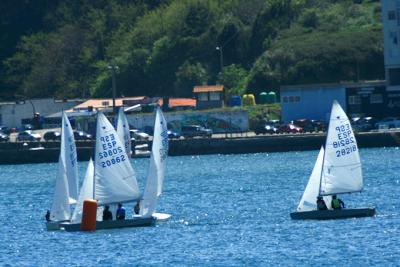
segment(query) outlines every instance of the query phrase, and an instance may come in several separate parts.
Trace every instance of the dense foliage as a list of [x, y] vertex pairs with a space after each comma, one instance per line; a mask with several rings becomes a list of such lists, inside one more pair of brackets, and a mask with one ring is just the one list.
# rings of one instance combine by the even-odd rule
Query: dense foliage
[[190, 97], [194, 85], [223, 83], [228, 90], [228, 95], [275, 90], [284, 84], [334, 82], [346, 80], [382, 79], [384, 75], [380, 7], [379, 0], [167, 0], [5, 0], [0, 2], [0, 100], [52, 96], [59, 98], [90, 97], [105, 97], [111, 95], [111, 78], [110, 63], [119, 66], [116, 75], [118, 95], [179, 96]]

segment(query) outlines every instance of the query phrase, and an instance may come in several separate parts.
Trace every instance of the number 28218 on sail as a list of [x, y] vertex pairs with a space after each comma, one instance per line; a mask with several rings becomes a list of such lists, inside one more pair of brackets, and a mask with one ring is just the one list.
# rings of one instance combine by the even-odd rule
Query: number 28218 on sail
[[354, 136], [351, 130], [349, 123], [346, 123], [346, 124], [335, 127], [336, 132], [337, 136], [337, 140], [332, 142], [333, 148], [338, 149], [335, 151], [336, 157], [341, 157], [351, 153], [357, 150], [357, 147], [354, 140]]

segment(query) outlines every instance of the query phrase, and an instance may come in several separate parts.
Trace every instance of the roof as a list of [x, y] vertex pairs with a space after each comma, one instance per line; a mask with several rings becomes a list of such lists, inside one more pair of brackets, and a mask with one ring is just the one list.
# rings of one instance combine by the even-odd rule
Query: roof
[[[73, 108], [75, 110], [86, 109], [90, 106], [94, 108], [94, 109], [99, 108], [103, 108], [112, 107], [113, 103], [113, 99], [111, 98], [103, 98], [101, 99], [90, 99], [78, 105]], [[146, 98], [145, 96], [141, 96], [137, 97], [133, 97], [117, 98], [115, 100], [115, 105], [118, 106], [123, 106], [123, 101], [130, 100], [142, 100]]]
[[209, 92], [213, 92], [217, 91], [217, 92], [225, 90], [223, 85], [207, 85], [205, 86], [195, 86], [193, 90], [194, 93]]
[[289, 89], [317, 89], [322, 88], [326, 89], [333, 88], [348, 88], [355, 87], [376, 86], [385, 86], [387, 81], [383, 80], [377, 80], [375, 81], [369, 81], [349, 82], [328, 83], [314, 84], [309, 84], [289, 85], [284, 85], [279, 88], [282, 90]]
[[[169, 98], [169, 106], [170, 108], [186, 106], [190, 106], [195, 107], [196, 105], [196, 99], [188, 98]], [[161, 107], [163, 104], [163, 99], [160, 99], [158, 103]]]

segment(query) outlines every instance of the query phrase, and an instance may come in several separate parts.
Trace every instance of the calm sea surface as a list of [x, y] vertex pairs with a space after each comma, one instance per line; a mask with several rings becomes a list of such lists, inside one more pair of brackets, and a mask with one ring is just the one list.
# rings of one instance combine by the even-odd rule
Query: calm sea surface
[[[296, 209], [319, 151], [261, 154], [190, 156], [169, 158], [163, 193], [159, 202], [159, 211], [174, 215], [169, 222], [159, 223], [154, 227], [105, 230], [89, 233], [46, 232], [44, 221], [45, 210], [51, 207], [57, 164], [0, 165], [0, 266], [170, 266], [325, 266], [400, 265], [400, 150], [396, 148], [361, 149], [363, 167], [365, 192], [342, 196], [348, 207], [377, 206], [377, 217], [326, 221], [292, 221], [288, 214]], [[144, 185], [148, 159], [133, 160], [141, 189]], [[87, 162], [79, 162], [80, 174], [84, 175]]]

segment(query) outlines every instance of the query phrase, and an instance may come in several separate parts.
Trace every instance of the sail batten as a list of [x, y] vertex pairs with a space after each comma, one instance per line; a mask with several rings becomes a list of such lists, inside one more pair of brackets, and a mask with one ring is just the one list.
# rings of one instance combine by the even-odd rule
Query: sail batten
[[328, 195], [357, 192], [361, 191], [363, 187], [363, 182], [361, 164], [357, 143], [349, 119], [336, 100], [333, 102], [329, 125], [325, 148], [325, 154], [322, 168], [320, 190], [319, 195]]

